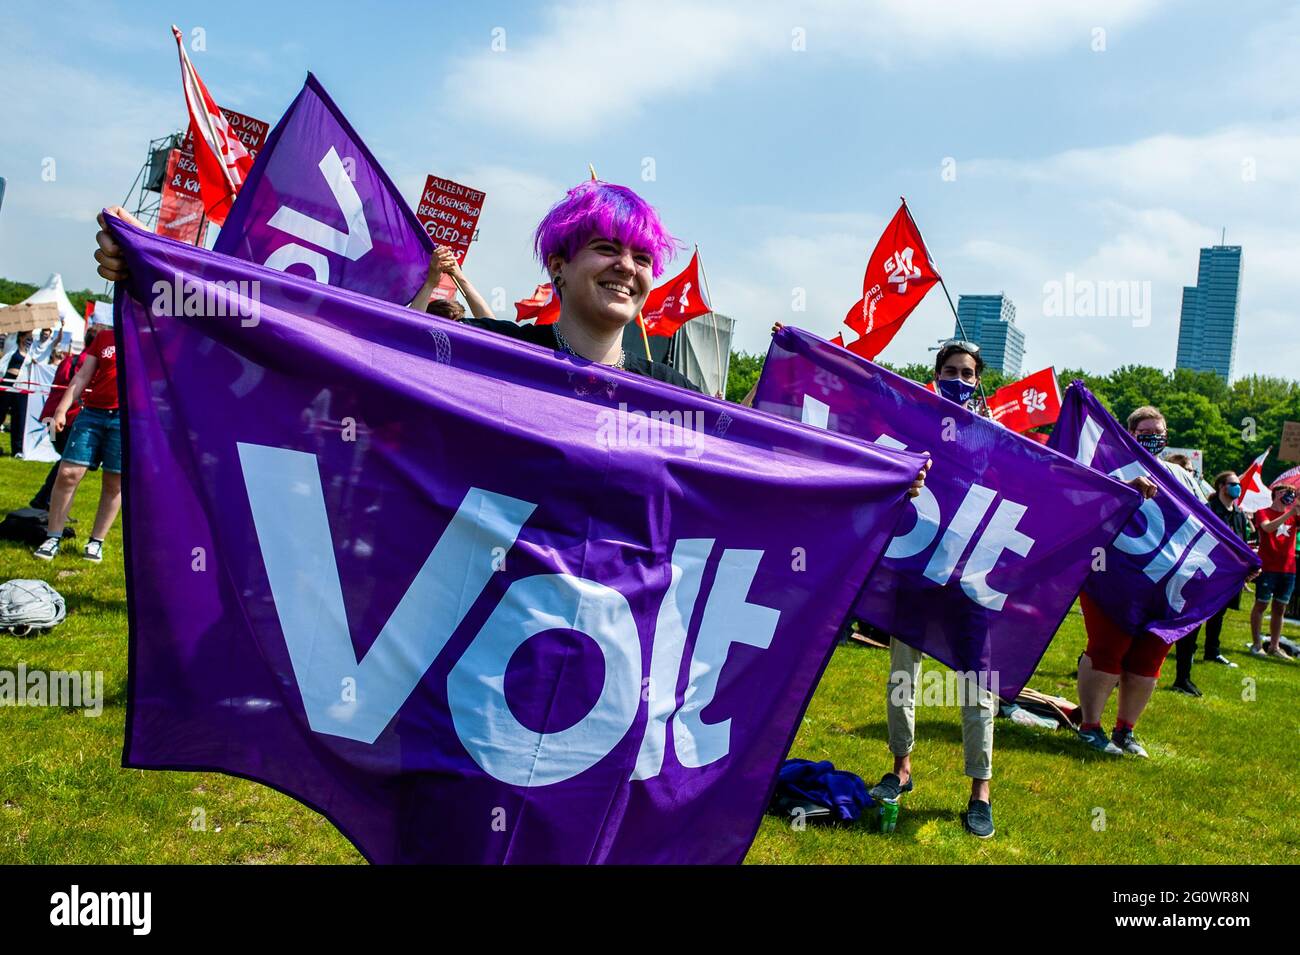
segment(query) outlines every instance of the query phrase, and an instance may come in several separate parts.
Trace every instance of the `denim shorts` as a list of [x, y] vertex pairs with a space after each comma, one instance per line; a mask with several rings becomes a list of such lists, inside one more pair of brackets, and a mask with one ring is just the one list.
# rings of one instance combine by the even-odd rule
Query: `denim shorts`
[[1277, 603], [1285, 605], [1290, 601], [1294, 589], [1296, 577], [1295, 573], [1275, 572], [1262, 572], [1255, 582], [1255, 599], [1257, 603], [1267, 603], [1271, 600]]
[[120, 418], [116, 409], [111, 411], [84, 407], [75, 418], [61, 459], [70, 464], [90, 467], [100, 464], [106, 473], [121, 473], [122, 469]]

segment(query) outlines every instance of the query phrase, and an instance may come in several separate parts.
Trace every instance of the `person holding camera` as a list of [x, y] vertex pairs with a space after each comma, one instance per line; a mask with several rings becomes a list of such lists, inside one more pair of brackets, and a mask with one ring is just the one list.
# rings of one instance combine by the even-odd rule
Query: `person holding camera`
[[[1249, 651], [1252, 656], [1272, 656], [1286, 661], [1292, 658], [1280, 645], [1283, 616], [1294, 589], [1296, 573], [1296, 533], [1300, 523], [1300, 502], [1295, 488], [1276, 484], [1272, 489], [1272, 507], [1256, 510], [1253, 519], [1258, 535], [1262, 570], [1256, 582], [1256, 595], [1250, 618], [1252, 641]], [[1270, 643], [1266, 651], [1263, 647], [1261, 633], [1264, 610], [1271, 600], [1272, 606], [1270, 621]]]

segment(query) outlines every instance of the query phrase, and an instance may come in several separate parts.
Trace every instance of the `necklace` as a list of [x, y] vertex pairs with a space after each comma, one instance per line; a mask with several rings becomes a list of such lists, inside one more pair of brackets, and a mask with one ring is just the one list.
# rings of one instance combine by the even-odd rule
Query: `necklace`
[[[582, 357], [575, 351], [562, 334], [557, 326], [553, 326], [552, 329], [558, 344], [562, 350], [576, 357]], [[625, 367], [626, 354], [621, 347], [618, 360], [611, 365], [611, 367], [622, 369]]]

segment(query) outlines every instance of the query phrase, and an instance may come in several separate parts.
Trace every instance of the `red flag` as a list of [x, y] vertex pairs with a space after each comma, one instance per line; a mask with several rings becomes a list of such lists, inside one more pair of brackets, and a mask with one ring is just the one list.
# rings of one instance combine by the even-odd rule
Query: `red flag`
[[835, 337], [829, 340], [831, 344], [836, 345], [840, 347], [846, 347], [842, 337], [842, 334], [838, 333]]
[[887, 345], [933, 284], [939, 280], [920, 234], [904, 202], [885, 230], [870, 258], [864, 277], [863, 296], [849, 311], [844, 323], [861, 336], [845, 347], [865, 358], [874, 359]]
[[558, 319], [560, 312], [560, 300], [554, 296], [551, 283], [537, 286], [532, 296], [516, 302], [516, 321], [520, 322], [532, 318], [536, 319], [535, 324], [541, 325], [554, 323]]
[[182, 75], [182, 82], [190, 118], [190, 130], [198, 172], [200, 191], [207, 218], [218, 225], [224, 223], [229, 208], [252, 167], [253, 159], [243, 143], [211, 96], [190, 62], [185, 50], [181, 31], [173, 25], [173, 33], [177, 43]]
[[1043, 425], [1055, 423], [1060, 414], [1061, 402], [1059, 387], [1053, 368], [1049, 367], [1016, 382], [1001, 387], [990, 396], [988, 404], [992, 418], [1010, 430], [1021, 434]]
[[184, 158], [180, 149], [172, 149], [169, 156], [162, 188], [156, 233], [193, 245], [201, 245], [206, 231], [202, 200], [184, 189], [185, 173], [179, 168]]
[[1272, 495], [1270, 489], [1264, 482], [1262, 476], [1262, 467], [1271, 449], [1271, 447], [1255, 459], [1245, 472], [1240, 475], [1241, 479], [1242, 491], [1239, 505], [1244, 512], [1252, 512], [1272, 506]]
[[672, 335], [689, 320], [711, 312], [711, 306], [707, 299], [700, 273], [697, 249], [683, 273], [651, 291], [642, 311], [647, 335], [667, 337]]

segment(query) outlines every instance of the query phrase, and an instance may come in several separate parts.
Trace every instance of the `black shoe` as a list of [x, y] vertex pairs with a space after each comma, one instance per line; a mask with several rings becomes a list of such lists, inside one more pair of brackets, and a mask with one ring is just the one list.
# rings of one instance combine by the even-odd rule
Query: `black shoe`
[[1206, 663], [1216, 663], [1231, 668], [1238, 668], [1238, 664], [1229, 660], [1221, 654], [1211, 657], [1204, 658]]
[[1204, 695], [1189, 678], [1182, 680], [1177, 680], [1172, 684], [1171, 689], [1189, 696], [1196, 697], [1200, 697]]
[[901, 794], [914, 791], [913, 780], [910, 775], [907, 783], [900, 785], [900, 777], [892, 772], [884, 775], [879, 783], [869, 791], [869, 795], [877, 802], [890, 801], [896, 801]]
[[995, 832], [990, 803], [978, 800], [971, 800], [966, 811], [961, 814], [963, 825], [967, 832], [979, 838], [990, 838]]
[[1149, 755], [1142, 743], [1138, 740], [1131, 729], [1121, 731], [1118, 727], [1112, 732], [1111, 742], [1124, 753], [1142, 758], [1149, 758]]

